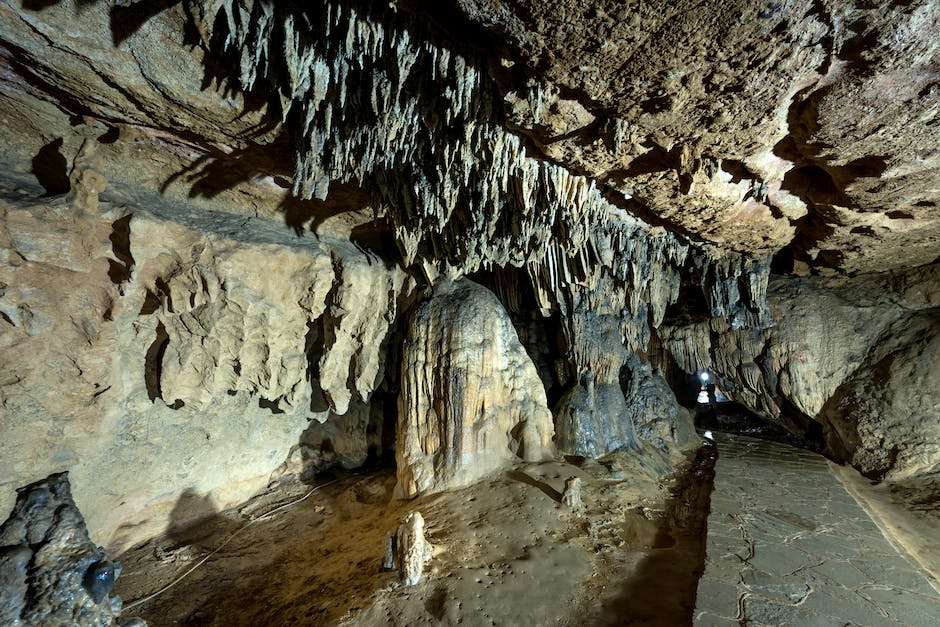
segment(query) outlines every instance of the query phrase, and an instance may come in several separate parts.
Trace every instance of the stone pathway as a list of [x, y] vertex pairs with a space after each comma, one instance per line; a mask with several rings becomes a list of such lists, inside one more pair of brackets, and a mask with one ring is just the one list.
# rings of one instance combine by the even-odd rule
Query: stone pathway
[[838, 480], [824, 457], [783, 444], [717, 433], [719, 455], [707, 527], [706, 569], [699, 583], [694, 618], [695, 625], [791, 625], [795, 626], [896, 625], [932, 627], [940, 626], [940, 597], [919, 570], [893, 548], [884, 535]]

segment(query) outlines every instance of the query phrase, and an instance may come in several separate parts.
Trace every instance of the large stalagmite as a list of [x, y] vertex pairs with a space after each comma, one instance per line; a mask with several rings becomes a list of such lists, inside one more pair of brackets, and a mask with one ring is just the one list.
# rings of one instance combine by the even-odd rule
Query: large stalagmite
[[416, 310], [403, 352], [397, 452], [399, 493], [406, 497], [464, 485], [509, 464], [513, 459], [540, 460], [552, 452], [553, 420], [547, 407], [544, 389], [532, 362], [518, 340], [516, 332], [496, 297], [488, 289], [464, 279], [452, 282], [444, 279], [434, 289], [432, 296]]

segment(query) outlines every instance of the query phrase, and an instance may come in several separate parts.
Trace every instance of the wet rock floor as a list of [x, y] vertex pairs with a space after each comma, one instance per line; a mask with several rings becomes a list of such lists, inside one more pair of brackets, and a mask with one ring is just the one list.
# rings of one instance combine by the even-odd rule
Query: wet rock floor
[[716, 433], [718, 458], [707, 526], [706, 567], [698, 587], [694, 620], [695, 625], [885, 625], [934, 626], [940, 624], [940, 596], [920, 569], [897, 550], [839, 480], [829, 462], [820, 455], [780, 443], [741, 436]]

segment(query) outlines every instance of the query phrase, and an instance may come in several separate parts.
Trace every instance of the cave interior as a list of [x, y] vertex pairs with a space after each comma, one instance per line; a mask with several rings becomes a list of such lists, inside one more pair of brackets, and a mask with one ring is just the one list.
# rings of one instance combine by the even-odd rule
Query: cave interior
[[0, 519], [0, 625], [67, 625], [937, 625], [940, 605], [940, 3], [930, 0], [886, 2], [807, 0], [700, 3], [598, 0], [392, 0], [0, 0]]

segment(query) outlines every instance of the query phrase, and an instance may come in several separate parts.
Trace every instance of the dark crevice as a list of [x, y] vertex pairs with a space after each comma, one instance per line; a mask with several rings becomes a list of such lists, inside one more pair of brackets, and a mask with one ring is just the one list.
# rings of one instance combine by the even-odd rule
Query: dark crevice
[[794, 261], [794, 252], [792, 246], [785, 246], [774, 254], [771, 263], [771, 273], [779, 275], [790, 274], [794, 272], [795, 265]]
[[130, 224], [133, 214], [131, 214], [112, 222], [112, 231], [109, 238], [112, 243], [112, 251], [117, 260], [109, 259], [109, 268], [108, 275], [113, 284], [118, 285], [129, 280], [135, 264], [134, 258], [131, 252], [130, 235]]
[[54, 196], [67, 193], [71, 188], [68, 176], [68, 162], [66, 158], [61, 152], [63, 145], [63, 138], [58, 138], [42, 147], [32, 160], [32, 172], [45, 191], [44, 196]]
[[307, 332], [305, 336], [305, 353], [307, 361], [307, 379], [311, 386], [311, 392], [310, 411], [314, 413], [321, 413], [330, 409], [329, 405], [320, 385], [320, 363], [325, 349], [323, 328], [324, 322], [322, 317], [312, 321], [307, 321]]
[[[890, 211], [885, 214], [888, 218], [895, 220], [904, 219], [913, 219], [914, 217], [911, 213], [904, 211], [898, 210]], [[915, 203], [914, 206], [924, 206], [920, 203]]]
[[693, 279], [683, 282], [676, 302], [667, 306], [663, 321], [663, 325], [682, 327], [686, 325], [707, 321], [711, 318], [711, 309], [701, 283]]
[[162, 278], [159, 277], [155, 279], [155, 286], [163, 295], [161, 302], [164, 306], [165, 310], [170, 313], [174, 313], [171, 291], [166, 281]]
[[150, 290], [147, 290], [141, 309], [139, 313], [140, 316], [153, 314], [162, 305], [160, 298], [155, 293]]
[[145, 356], [144, 375], [149, 400], [154, 401], [158, 398], [162, 400], [161, 380], [162, 374], [163, 358], [167, 347], [169, 343], [169, 336], [162, 322], [158, 322], [156, 329], [156, 337], [148, 349]]
[[274, 401], [259, 396], [258, 407], [262, 409], [266, 409], [270, 410], [274, 414], [283, 414], [286, 412], [279, 407], [278, 399], [272, 400]]

